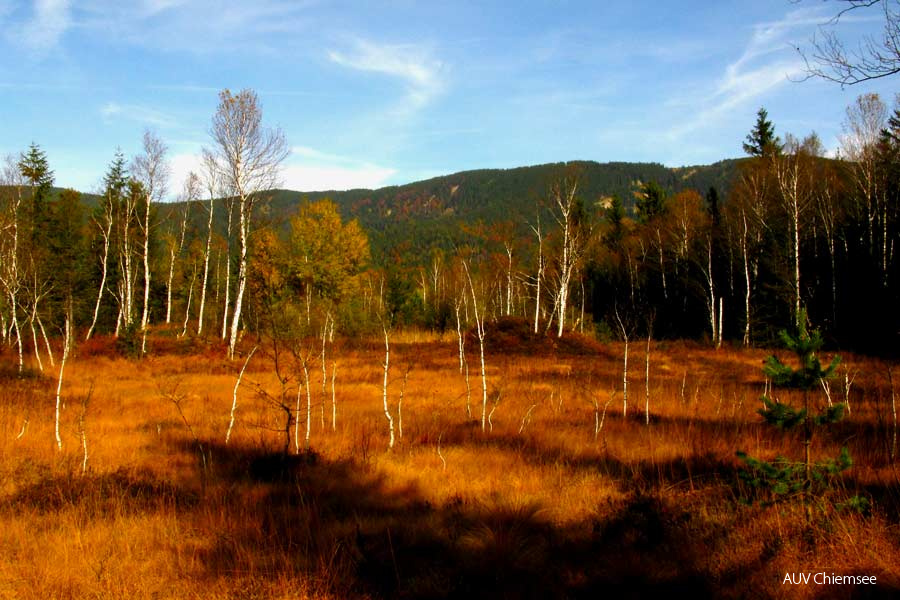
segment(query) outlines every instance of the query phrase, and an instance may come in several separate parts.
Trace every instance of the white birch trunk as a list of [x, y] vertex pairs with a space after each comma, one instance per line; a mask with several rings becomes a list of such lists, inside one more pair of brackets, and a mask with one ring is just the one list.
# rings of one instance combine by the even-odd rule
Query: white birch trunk
[[258, 347], [255, 346], [249, 353], [240, 371], [235, 385], [233, 391], [233, 401], [230, 414], [230, 419], [226, 434], [225, 441], [226, 445], [229, 443], [235, 420], [237, 405], [237, 396], [239, 387], [243, 376], [249, 362]]
[[240, 251], [237, 290], [235, 300], [234, 311], [232, 316], [229, 343], [228, 356], [230, 360], [233, 357], [238, 335], [242, 306], [243, 295], [245, 291], [247, 275], [247, 260], [249, 240], [249, 219], [252, 206], [249, 200], [242, 200], [240, 209], [240, 221], [239, 225], [240, 241]]
[[390, 357], [389, 338], [386, 325], [383, 322], [382, 324], [384, 334], [385, 346], [384, 374], [383, 379], [383, 408], [389, 427], [389, 450], [393, 448], [395, 443], [394, 424], [393, 418], [390, 412], [387, 398]]
[[484, 350], [484, 343], [485, 335], [483, 307], [480, 313], [473, 283], [467, 264], [463, 263], [465, 269], [469, 284], [473, 301], [473, 310], [476, 322], [476, 327], [479, 343], [481, 369], [482, 389], [483, 394], [482, 401], [481, 426], [483, 433], [486, 429], [487, 411], [487, 391], [486, 372]]
[[202, 334], [208, 282], [209, 276], [209, 263], [211, 248], [213, 229], [214, 205], [214, 198], [210, 197], [210, 202], [208, 224], [208, 232], [204, 257], [204, 263], [202, 283], [197, 330], [198, 337]]
[[69, 354], [71, 339], [71, 306], [66, 314], [65, 324], [64, 347], [58, 376], [58, 380], [55, 403], [55, 439], [58, 450], [61, 450], [60, 423], [61, 393], [64, 371]]
[[332, 412], [332, 431], [336, 431], [337, 410], [336, 409], [336, 391], [335, 384], [337, 364], [334, 360], [332, 365], [331, 386]]
[[99, 222], [95, 222], [100, 230], [103, 241], [102, 266], [101, 280], [93, 313], [92, 321], [85, 338], [86, 341], [90, 339], [95, 328], [99, 313], [101, 302], [107, 279], [108, 267], [108, 261], [110, 242], [113, 224], [113, 218], [111, 205], [107, 204], [105, 215], [106, 221], [106, 228], [101, 227]]

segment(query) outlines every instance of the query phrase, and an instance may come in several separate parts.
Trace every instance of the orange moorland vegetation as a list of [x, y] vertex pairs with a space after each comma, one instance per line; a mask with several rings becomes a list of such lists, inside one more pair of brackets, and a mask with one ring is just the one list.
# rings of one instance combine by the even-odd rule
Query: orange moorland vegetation
[[[893, 420], [888, 362], [846, 354], [830, 392], [835, 402], [844, 401], [849, 380], [849, 415], [814, 438], [814, 457], [833, 457], [846, 445], [855, 464], [807, 506], [798, 497], [766, 505], [738, 476], [737, 449], [765, 459], [802, 456], [802, 437], [768, 428], [757, 413], [765, 384], [760, 366], [768, 352], [668, 342], [650, 344], [648, 389], [644, 342], [631, 343], [627, 414], [623, 416], [622, 343], [600, 344], [582, 337], [532, 338], [520, 331], [487, 333], [488, 423], [482, 432], [480, 369], [475, 338], [468, 340], [471, 416], [466, 414], [467, 387], [454, 337], [410, 332], [392, 334], [388, 398], [398, 440], [391, 451], [382, 400], [384, 340], [335, 340], [327, 346], [324, 386], [319, 339], [279, 350], [280, 381], [276, 376], [274, 347], [264, 343], [250, 361], [238, 390], [233, 434], [225, 443], [235, 384], [244, 359], [225, 360], [223, 346], [162, 336], [150, 340], [151, 355], [141, 360], [118, 357], [111, 338], [78, 345], [65, 369], [60, 451], [54, 439], [55, 366], [17, 376], [9, 348], [0, 361], [0, 598], [552, 598], [645, 597], [681, 591], [696, 597], [886, 597], [900, 590], [900, 490], [892, 449]], [[786, 573], [816, 572], [877, 576], [877, 586], [783, 584]], [[307, 399], [299, 356], [307, 359], [311, 412], [309, 451], [304, 450]], [[853, 495], [870, 501], [863, 512], [846, 508]], [[245, 358], [255, 342], [247, 338], [240, 347]], [[300, 405], [298, 424], [287, 422]]]

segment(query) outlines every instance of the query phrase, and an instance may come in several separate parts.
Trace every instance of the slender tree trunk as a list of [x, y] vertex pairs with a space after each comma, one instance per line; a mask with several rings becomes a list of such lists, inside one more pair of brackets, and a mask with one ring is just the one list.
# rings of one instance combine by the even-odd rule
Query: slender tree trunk
[[456, 325], [458, 344], [458, 350], [459, 370], [462, 374], [465, 360], [464, 349], [465, 342], [460, 315], [460, 306], [464, 299], [464, 295], [462, 298], [457, 298], [455, 305]]
[[166, 320], [166, 324], [171, 323], [172, 303], [172, 286], [174, 277], [176, 250], [173, 242], [169, 249], [170, 258], [167, 282], [167, 299]]
[[108, 269], [108, 261], [111, 233], [112, 233], [113, 219], [111, 210], [107, 209], [105, 216], [106, 220], [106, 230], [102, 229], [98, 221], [97, 225], [100, 229], [103, 240], [101, 283], [99, 287], [91, 324], [86, 335], [85, 340], [89, 340], [93, 332], [97, 322], [100, 307], [103, 294], [106, 284]]
[[741, 250], [743, 262], [745, 285], [745, 295], [744, 299], [745, 309], [745, 321], [743, 341], [743, 345], [746, 347], [750, 345], [751, 322], [751, 284], [748, 245], [748, 227], [746, 214], [742, 209], [743, 231], [741, 238]]
[[652, 330], [648, 328], [648, 334], [646, 343], [645, 360], [645, 424], [649, 425], [650, 420], [649, 415], [649, 383], [650, 361], [650, 347], [652, 336]]
[[390, 356], [390, 352], [388, 331], [386, 325], [382, 324], [384, 334], [385, 346], [384, 374], [383, 381], [383, 408], [389, 427], [389, 450], [393, 448], [395, 443], [394, 424], [393, 418], [389, 409], [387, 397]]
[[536, 277], [535, 311], [534, 314], [534, 333], [538, 335], [539, 329], [539, 320], [541, 304], [541, 289], [544, 267], [543, 240], [540, 223], [540, 213], [538, 213], [537, 223], [537, 227], [532, 227], [538, 241], [538, 265]]
[[258, 347], [255, 346], [249, 353], [240, 371], [235, 385], [233, 391], [233, 403], [231, 408], [229, 425], [226, 434], [225, 441], [226, 445], [229, 443], [234, 424], [237, 405], [237, 395], [240, 384], [245, 371], [253, 355], [256, 351]]
[[304, 386], [306, 390], [306, 426], [304, 447], [306, 452], [309, 452], [310, 448], [311, 426], [311, 395], [309, 371], [306, 359], [302, 359], [302, 366], [304, 377]]
[[16, 308], [17, 304], [15, 291], [10, 291], [9, 293], [11, 309], [11, 317], [13, 329], [15, 333], [17, 348], [18, 372], [22, 373], [24, 369], [23, 350], [23, 345], [21, 331]]
[[615, 314], [618, 323], [623, 336], [624, 344], [623, 371], [623, 418], [627, 417], [627, 395], [628, 373], [628, 363], [629, 341], [628, 333], [616, 309]]
[[229, 358], [233, 358], [238, 335], [241, 313], [243, 296], [245, 291], [247, 275], [247, 260], [249, 240], [249, 219], [252, 208], [249, 199], [242, 199], [240, 208], [240, 215], [239, 231], [240, 235], [240, 258], [238, 275], [237, 290], [235, 301], [234, 311], [231, 323], [231, 333], [230, 333], [228, 354]]
[[189, 322], [190, 312], [191, 308], [194, 285], [196, 281], [197, 271], [195, 262], [192, 270], [192, 274], [189, 286], [189, 293], [185, 310], [185, 316], [183, 324], [183, 329], [181, 335], [178, 337], [184, 337], [186, 334]]
[[510, 316], [512, 309], [512, 275], [513, 253], [513, 249], [511, 244], [507, 243], [505, 247], [508, 258], [507, 271], [507, 282], [505, 316]]
[[35, 312], [35, 317], [37, 321], [38, 327], [40, 329], [45, 346], [47, 350], [48, 355], [51, 367], [55, 365], [54, 357], [51, 345], [48, 338], [44, 327], [40, 317], [39, 313]]
[[795, 322], [799, 328], [801, 301], [800, 261], [799, 244], [800, 242], [799, 237], [800, 215], [798, 202], [795, 200], [792, 205], [793, 260], [794, 296]]
[[40, 354], [40, 350], [34, 324], [34, 315], [33, 312], [29, 319], [29, 323], [33, 338], [34, 354], [38, 364], [39, 370], [43, 373], [43, 365]]
[[479, 313], [478, 305], [473, 283], [467, 264], [463, 263], [466, 272], [473, 301], [473, 309], [475, 317], [477, 334], [478, 334], [481, 366], [482, 389], [483, 393], [481, 421], [482, 431], [486, 431], [487, 407], [487, 391], [486, 372], [484, 352], [484, 345], [485, 333], [483, 307], [481, 313]]
[[146, 350], [146, 345], [147, 329], [149, 321], [149, 299], [151, 280], [151, 274], [149, 261], [150, 243], [150, 218], [151, 196], [147, 193], [143, 233], [144, 231], [143, 250], [144, 290], [143, 299], [143, 303], [141, 323], [142, 337], [142, 342], [141, 355], [145, 354]]
[[65, 318], [65, 326], [64, 345], [62, 358], [58, 376], [58, 381], [56, 393], [55, 412], [55, 439], [58, 450], [61, 450], [60, 423], [61, 391], [64, 371], [69, 354], [72, 327], [71, 322], [72, 317], [71, 300]]
[[202, 334], [206, 301], [209, 273], [209, 263], [211, 248], [213, 229], [214, 205], [214, 199], [210, 197], [210, 202], [208, 224], [208, 232], [204, 257], [204, 263], [202, 283], [197, 330], [198, 337]]
[[331, 387], [332, 409], [332, 431], [336, 431], [336, 420], [337, 416], [336, 405], [336, 391], [335, 384], [337, 364], [334, 360], [332, 364]]
[[233, 215], [234, 209], [233, 204], [233, 200], [226, 200], [226, 205], [228, 213], [226, 232], [226, 249], [224, 295], [224, 305], [221, 339], [225, 340], [227, 336], [227, 327], [229, 318], [230, 302], [230, 296], [231, 254], [231, 242], [233, 226]]
[[664, 265], [663, 246], [661, 239], [661, 233], [659, 228], [657, 226], [656, 232], [658, 244], [658, 256], [663, 289], [664, 295], [664, 299], [668, 299], [667, 291], [667, 287], [666, 274]]

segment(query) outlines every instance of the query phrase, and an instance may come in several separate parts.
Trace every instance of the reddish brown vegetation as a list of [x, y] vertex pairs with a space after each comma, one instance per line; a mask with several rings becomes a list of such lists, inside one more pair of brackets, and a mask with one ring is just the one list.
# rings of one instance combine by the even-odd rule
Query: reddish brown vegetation
[[[768, 507], [744, 502], [750, 492], [738, 481], [736, 449], [766, 458], [797, 455], [801, 441], [764, 428], [758, 415], [763, 351], [712, 350], [696, 344], [660, 343], [651, 347], [650, 426], [643, 424], [644, 369], [631, 373], [628, 419], [621, 418], [621, 347], [570, 336], [554, 341], [502, 320], [488, 334], [488, 371], [492, 430], [484, 433], [464, 416], [465, 382], [456, 362], [456, 341], [400, 332], [393, 336], [390, 407], [395, 411], [405, 369], [410, 367], [403, 405], [403, 436], [390, 454], [381, 398], [383, 348], [376, 343], [340, 341], [328, 352], [337, 362], [338, 430], [330, 428], [330, 388], [324, 429], [320, 419], [321, 381], [313, 378], [312, 453], [284, 456], [284, 413], [270, 402], [284, 392], [293, 406], [298, 370], [289, 367], [287, 383], [274, 378], [271, 350], [263, 347], [250, 363], [241, 386], [235, 431], [228, 446], [224, 441], [235, 379], [242, 361], [226, 362], [219, 344], [187, 352], [189, 341], [161, 337], [151, 340], [152, 356], [139, 362], [118, 358], [111, 338], [80, 345], [66, 373], [63, 452], [56, 452], [52, 434], [52, 379], [19, 379], [4, 369], [0, 407], [0, 597], [33, 598], [232, 598], [465, 597], [549, 598], [644, 597], [680, 591], [699, 597], [851, 596], [866, 589], [782, 586], [783, 574], [828, 565], [834, 573], [877, 575], [881, 594], [895, 593], [900, 586], [897, 471], [889, 458], [891, 421], [886, 364], [848, 355], [843, 364], [856, 374], [849, 418], [816, 441], [817, 452], [827, 457], [846, 444], [857, 464], [827, 493], [809, 525], [798, 500]], [[872, 500], [866, 515], [836, 508], [853, 494]], [[83, 475], [80, 415], [84, 407], [89, 469]], [[616, 389], [595, 439], [594, 405], [602, 409]], [[831, 395], [843, 400], [837, 381]]]

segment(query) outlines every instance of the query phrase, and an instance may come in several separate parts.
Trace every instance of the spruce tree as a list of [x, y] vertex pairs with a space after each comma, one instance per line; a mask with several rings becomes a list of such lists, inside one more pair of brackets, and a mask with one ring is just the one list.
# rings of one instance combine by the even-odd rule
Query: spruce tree
[[743, 149], [746, 154], [756, 157], [762, 157], [776, 155], [780, 154], [782, 149], [781, 139], [775, 136], [773, 123], [768, 120], [768, 115], [765, 108], [759, 108], [757, 115], [757, 120], [753, 130], [746, 136], [746, 141], [743, 145]]
[[43, 229], [48, 217], [46, 207], [54, 180], [54, 172], [50, 170], [46, 155], [33, 141], [27, 153], [22, 154], [17, 165], [22, 176], [29, 182], [31, 189], [31, 219], [32, 237], [35, 238]]
[[768, 424], [783, 430], [802, 430], [804, 444], [804, 457], [801, 463], [781, 456], [770, 462], [754, 458], [741, 451], [736, 454], [749, 468], [741, 472], [741, 478], [753, 488], [770, 492], [775, 499], [801, 494], [808, 503], [814, 492], [824, 490], [830, 478], [853, 465], [847, 449], [843, 448], [837, 458], [813, 463], [811, 449], [814, 433], [819, 427], [838, 422], [843, 418], [844, 404], [836, 404], [812, 411], [812, 394], [824, 381], [832, 377], [841, 357], [835, 356], [827, 367], [823, 367], [818, 355], [823, 342], [818, 330], [807, 330], [805, 310], [801, 310], [795, 334], [780, 332], [786, 348], [796, 356], [798, 367], [794, 368], [773, 355], [767, 358], [763, 370], [771, 380], [774, 388], [800, 390], [803, 394], [803, 407], [796, 407], [764, 395], [761, 399], [765, 407], [758, 411]]
[[636, 202], [636, 211], [638, 219], [643, 223], [647, 223], [657, 216], [663, 214], [666, 210], [667, 193], [657, 182], [649, 181], [641, 186], [640, 192]]

